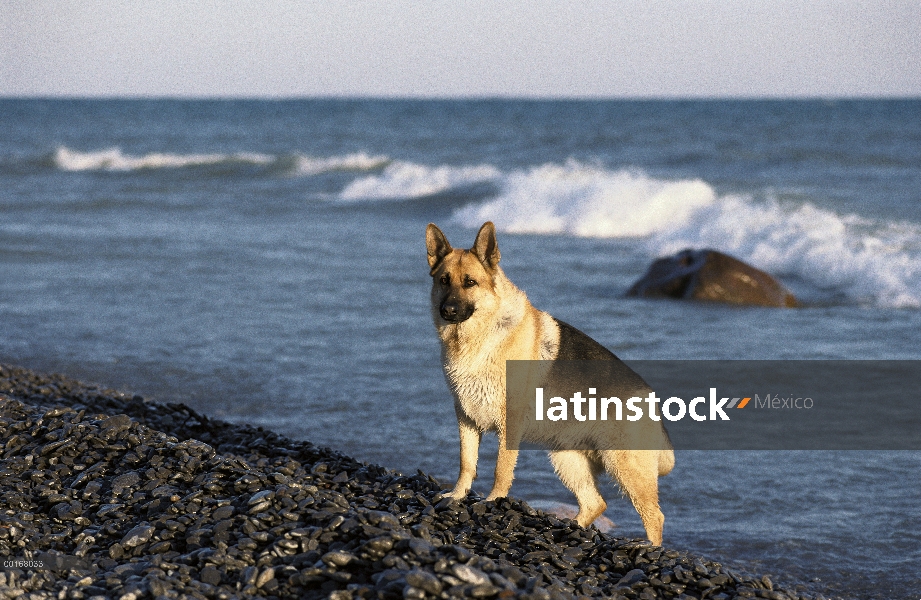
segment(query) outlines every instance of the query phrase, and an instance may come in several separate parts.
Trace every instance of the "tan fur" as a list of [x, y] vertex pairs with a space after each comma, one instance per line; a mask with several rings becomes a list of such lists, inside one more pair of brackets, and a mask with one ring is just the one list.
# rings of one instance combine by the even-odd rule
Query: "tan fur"
[[[479, 444], [484, 431], [496, 431], [500, 437], [494, 484], [486, 500], [508, 496], [519, 451], [507, 449], [505, 426], [505, 372], [507, 360], [552, 360], [556, 358], [560, 339], [559, 327], [551, 316], [533, 307], [524, 293], [507, 278], [498, 263], [500, 257], [493, 224], [488, 222], [483, 225], [471, 250], [453, 249], [435, 224], [429, 224], [426, 234], [428, 257], [433, 283], [431, 294], [432, 315], [441, 343], [445, 377], [453, 395], [460, 436], [460, 463], [459, 476], [450, 496], [459, 500], [467, 495], [475, 478]], [[642, 518], [648, 539], [661, 545], [664, 518], [659, 508], [657, 476], [667, 474], [675, 464], [671, 448], [664, 450], [559, 450], [550, 452], [550, 459], [559, 478], [576, 496], [580, 507], [577, 522], [585, 528], [602, 514], [606, 505], [597, 488], [597, 475], [605, 471], [619, 482]], [[462, 312], [472, 310], [468, 318], [454, 323], [444, 317], [442, 309], [448, 303]], [[602, 439], [596, 447], [605, 447]]]

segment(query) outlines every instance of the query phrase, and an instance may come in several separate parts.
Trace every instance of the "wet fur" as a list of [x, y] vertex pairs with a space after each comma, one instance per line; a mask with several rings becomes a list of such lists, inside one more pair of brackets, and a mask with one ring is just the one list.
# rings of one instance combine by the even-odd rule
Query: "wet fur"
[[[507, 360], [546, 360], [582, 358], [618, 359], [586, 335], [532, 306], [524, 293], [509, 280], [499, 266], [500, 255], [492, 222], [487, 222], [481, 228], [471, 249], [452, 249], [443, 233], [433, 224], [428, 225], [426, 236], [428, 260], [433, 281], [431, 296], [432, 315], [441, 344], [443, 366], [448, 385], [453, 395], [460, 436], [460, 466], [458, 479], [449, 496], [459, 499], [466, 496], [475, 478], [479, 444], [485, 431], [495, 431], [500, 436], [494, 483], [487, 500], [506, 497], [511, 487], [518, 451], [507, 449], [504, 427], [505, 415], [505, 372]], [[674, 465], [674, 455], [663, 427], [663, 450], [550, 450], [550, 459], [559, 478], [577, 497], [579, 508], [577, 523], [586, 528], [607, 508], [597, 488], [597, 476], [604, 471], [618, 482], [641, 516], [648, 538], [657, 545], [661, 544], [664, 518], [659, 507], [657, 477], [669, 473]], [[598, 448], [610, 447], [599, 441]]]

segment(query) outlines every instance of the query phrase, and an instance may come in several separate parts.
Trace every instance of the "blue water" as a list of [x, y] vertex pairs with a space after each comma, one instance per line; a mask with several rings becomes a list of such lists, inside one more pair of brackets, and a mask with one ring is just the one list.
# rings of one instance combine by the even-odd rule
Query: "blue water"
[[[182, 401], [211, 416], [261, 425], [409, 473], [420, 468], [450, 483], [456, 474], [458, 435], [429, 314], [424, 225], [436, 221], [457, 246], [468, 246], [484, 219], [496, 221], [504, 269], [535, 305], [584, 330], [625, 359], [869, 359], [921, 357], [921, 101], [787, 102], [255, 101], [85, 101], [0, 99], [0, 361], [68, 374], [164, 401]], [[739, 567], [835, 590], [845, 597], [916, 598], [921, 590], [921, 452], [679, 452], [674, 472], [660, 481], [666, 545], [699, 552]], [[621, 298], [654, 257], [686, 247], [716, 247], [777, 275], [806, 305], [798, 310], [745, 309]], [[524, 452], [512, 494], [531, 500], [572, 501], [541, 453]], [[606, 487], [617, 535], [643, 536], [640, 518], [613, 485]], [[488, 492], [495, 439], [483, 444], [478, 492]]]

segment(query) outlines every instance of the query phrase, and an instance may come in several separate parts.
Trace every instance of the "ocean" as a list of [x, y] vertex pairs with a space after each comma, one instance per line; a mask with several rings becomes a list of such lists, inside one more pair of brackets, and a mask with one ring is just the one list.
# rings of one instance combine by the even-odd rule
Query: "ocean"
[[[624, 359], [921, 359], [921, 100], [789, 101], [247, 100], [98, 100], [0, 99], [0, 362], [64, 374], [139, 394], [153, 401], [181, 401], [212, 417], [262, 426], [404, 472], [424, 471], [450, 484], [457, 473], [457, 428], [429, 310], [424, 235], [426, 223], [437, 222], [455, 246], [469, 247], [482, 221], [495, 221], [504, 270], [536, 306], [585, 331]], [[919, 598], [921, 584], [921, 451], [678, 451], [675, 471], [660, 480], [666, 546], [697, 552], [727, 564], [850, 598]], [[655, 257], [689, 247], [721, 249], [775, 275], [803, 302], [800, 309], [742, 308], [622, 297]], [[573, 502], [542, 452], [522, 452], [511, 494], [533, 502]], [[643, 537], [639, 516], [611, 483], [604, 488], [616, 536]], [[488, 493], [496, 444], [494, 435], [483, 443], [476, 492]]]

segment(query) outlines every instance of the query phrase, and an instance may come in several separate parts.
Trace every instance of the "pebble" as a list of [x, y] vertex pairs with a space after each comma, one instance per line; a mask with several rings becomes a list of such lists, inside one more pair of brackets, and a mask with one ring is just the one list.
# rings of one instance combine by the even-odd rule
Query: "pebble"
[[243, 597], [356, 599], [361, 598], [523, 598], [527, 600], [570, 600], [578, 597], [715, 599], [749, 598], [794, 599], [817, 597], [784, 589], [769, 577], [732, 574], [721, 565], [690, 554], [580, 528], [572, 520], [554, 517], [513, 498], [490, 502], [472, 498], [459, 501], [443, 497], [446, 487], [423, 473], [403, 475], [303, 441], [292, 441], [264, 429], [212, 420], [179, 403], [154, 404], [139, 397], [0, 364], [0, 555], [28, 558], [39, 552], [80, 555], [88, 568], [71, 571], [0, 571], [0, 598], [120, 598], [184, 598], [228, 600]]
[[149, 541], [155, 530], [153, 526], [145, 523], [132, 528], [124, 537], [121, 541], [121, 545], [124, 547], [135, 547], [140, 545]]
[[481, 571], [461, 563], [458, 563], [452, 566], [452, 573], [458, 578], [465, 582], [476, 585], [489, 583], [490, 581], [489, 577]]
[[275, 575], [275, 571], [273, 567], [267, 567], [261, 571], [255, 581], [255, 586], [258, 588], [262, 588], [267, 584], [274, 579]]
[[645, 579], [646, 575], [644, 571], [640, 569], [633, 569], [625, 574], [615, 585], [615, 588], [633, 587], [637, 583]]

